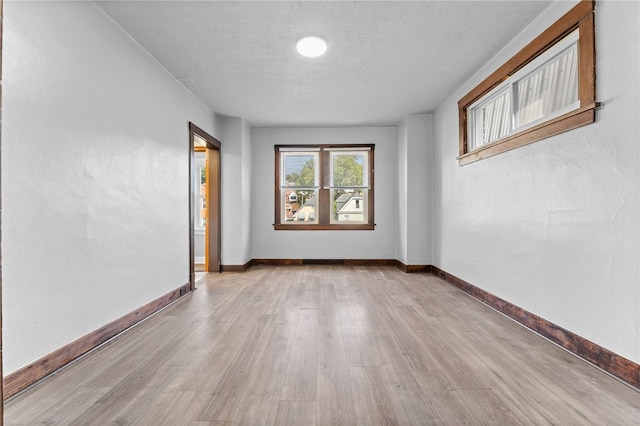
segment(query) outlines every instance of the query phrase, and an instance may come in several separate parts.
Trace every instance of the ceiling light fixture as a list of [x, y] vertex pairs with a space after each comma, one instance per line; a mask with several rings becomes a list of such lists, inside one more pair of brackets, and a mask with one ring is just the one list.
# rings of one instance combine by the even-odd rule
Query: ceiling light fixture
[[296, 48], [299, 53], [304, 56], [309, 57], [316, 57], [320, 56], [325, 53], [327, 49], [327, 45], [325, 41], [318, 37], [313, 36], [309, 36], [301, 39], [297, 42]]

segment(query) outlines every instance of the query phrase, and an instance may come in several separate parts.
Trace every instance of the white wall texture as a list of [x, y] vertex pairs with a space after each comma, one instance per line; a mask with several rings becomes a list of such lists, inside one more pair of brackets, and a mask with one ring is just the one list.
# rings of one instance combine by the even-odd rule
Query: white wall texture
[[408, 264], [407, 256], [408, 240], [408, 203], [407, 199], [408, 191], [407, 157], [408, 145], [408, 117], [405, 117], [398, 123], [397, 134], [397, 221], [398, 230], [397, 237], [397, 251], [396, 256], [398, 260], [406, 265]]
[[435, 212], [435, 265], [451, 273], [635, 362], [640, 362], [639, 185], [639, 145], [640, 90], [638, 81], [640, 43], [638, 2], [599, 1], [596, 10], [597, 99], [605, 104], [594, 124], [462, 167], [457, 165], [458, 133], [457, 100], [573, 6], [574, 2], [555, 2], [503, 50], [438, 108], [434, 116], [435, 140], [435, 169], [434, 190]]
[[[253, 128], [252, 133], [253, 161], [252, 210], [252, 258], [294, 258], [396, 259], [397, 228], [397, 194], [396, 127], [364, 127], [362, 128]], [[372, 231], [302, 231], [274, 230], [274, 145], [283, 144], [323, 144], [371, 143], [375, 145], [375, 218], [376, 228]]]
[[407, 151], [406, 155], [407, 171], [407, 210], [399, 213], [406, 215], [407, 231], [407, 254], [406, 265], [433, 265], [433, 227], [432, 187], [433, 175], [433, 119], [431, 114], [414, 114], [407, 116]]
[[182, 86], [91, 2], [7, 2], [4, 6], [2, 165], [2, 250], [4, 345], [4, 374], [8, 374], [186, 283], [189, 279], [188, 170], [189, 141], [188, 120], [216, 136], [215, 115]]
[[242, 192], [242, 226], [244, 231], [242, 237], [243, 241], [241, 262], [238, 264], [244, 264], [252, 259], [252, 231], [251, 216], [253, 203], [252, 202], [252, 177], [253, 157], [252, 150], [251, 129], [247, 121], [243, 119], [242, 124], [242, 148], [243, 152], [242, 161], [242, 171], [243, 175]]
[[251, 150], [250, 131], [245, 120], [237, 117], [220, 117], [221, 129], [221, 195], [222, 201], [221, 210], [221, 265], [242, 265], [251, 260], [250, 253], [250, 220], [251, 196], [250, 192], [251, 174]]
[[405, 117], [401, 120], [398, 126], [397, 158], [398, 162], [398, 187], [397, 191], [398, 205], [398, 244], [397, 259], [407, 265], [429, 265], [433, 264], [432, 243], [432, 229], [433, 223], [432, 206], [433, 140], [433, 129], [432, 116], [428, 114], [413, 114]]

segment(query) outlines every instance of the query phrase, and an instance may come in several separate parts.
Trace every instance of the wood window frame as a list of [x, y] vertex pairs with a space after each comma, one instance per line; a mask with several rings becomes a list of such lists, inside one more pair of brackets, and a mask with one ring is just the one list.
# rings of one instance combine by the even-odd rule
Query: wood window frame
[[[595, 109], [599, 106], [596, 101], [595, 24], [594, 12], [595, 0], [582, 0], [568, 12], [462, 98], [458, 101], [459, 121], [459, 166], [461, 166], [565, 132], [595, 122]], [[579, 29], [578, 52], [578, 95], [580, 106], [576, 109], [569, 112], [475, 149], [469, 151], [468, 136], [468, 109], [473, 103], [542, 54], [575, 29]]]
[[[374, 213], [374, 177], [375, 167], [374, 163], [375, 149], [375, 144], [310, 144], [306, 145], [275, 145], [275, 197], [274, 230], [371, 230], [375, 230]], [[341, 224], [331, 223], [331, 215], [330, 188], [325, 188], [323, 184], [325, 173], [330, 168], [330, 155], [325, 153], [329, 153], [331, 148], [341, 148], [368, 149], [368, 179], [369, 185], [367, 201], [367, 222], [362, 224], [356, 223]], [[321, 184], [318, 190], [318, 198], [317, 207], [318, 223], [310, 224], [290, 224], [282, 222], [281, 211], [280, 165], [281, 151], [284, 147], [288, 150], [298, 148], [303, 149], [318, 148], [320, 153], [319, 172]]]

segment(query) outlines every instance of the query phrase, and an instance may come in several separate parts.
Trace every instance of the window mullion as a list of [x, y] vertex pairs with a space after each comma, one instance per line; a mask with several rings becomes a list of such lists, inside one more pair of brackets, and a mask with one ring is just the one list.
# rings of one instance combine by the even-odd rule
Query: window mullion
[[323, 146], [320, 151], [319, 171], [320, 175], [320, 188], [318, 192], [318, 200], [317, 204], [318, 212], [318, 223], [323, 225], [330, 224], [329, 215], [329, 187], [332, 182], [328, 182], [329, 176], [328, 174], [330, 169], [329, 160], [330, 162], [330, 151], [327, 151]]
[[518, 92], [516, 86], [516, 82], [512, 81], [509, 86], [510, 96], [510, 110], [511, 126], [509, 130], [508, 134], [511, 135], [517, 127], [517, 110], [518, 98], [517, 100]]

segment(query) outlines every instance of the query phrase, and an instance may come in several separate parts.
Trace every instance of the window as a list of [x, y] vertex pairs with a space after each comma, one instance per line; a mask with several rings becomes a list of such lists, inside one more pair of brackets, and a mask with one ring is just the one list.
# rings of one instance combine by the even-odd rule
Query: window
[[511, 59], [459, 101], [460, 132], [459, 155], [459, 164], [463, 165], [561, 133], [591, 123], [595, 122], [595, 58], [593, 2], [583, 0]]
[[374, 230], [373, 213], [373, 171], [374, 145], [304, 145], [298, 146], [280, 145], [275, 147], [275, 229], [318, 230]]

